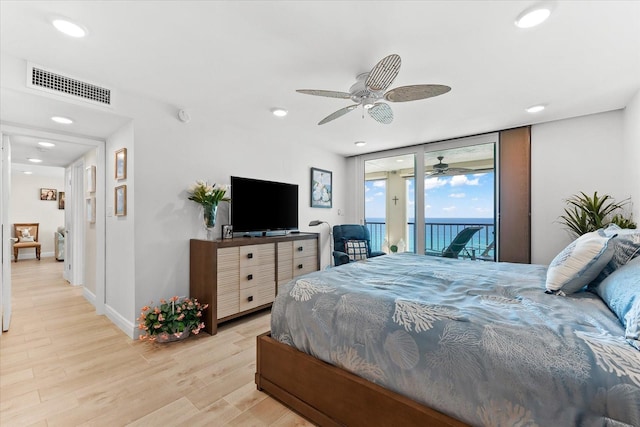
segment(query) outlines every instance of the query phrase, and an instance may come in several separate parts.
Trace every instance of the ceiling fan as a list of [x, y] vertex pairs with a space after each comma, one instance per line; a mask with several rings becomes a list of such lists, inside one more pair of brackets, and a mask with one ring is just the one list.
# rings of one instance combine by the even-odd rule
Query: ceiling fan
[[449, 92], [451, 87], [443, 85], [426, 84], [397, 87], [386, 91], [398, 74], [401, 66], [401, 60], [399, 55], [393, 54], [384, 58], [376, 64], [370, 72], [363, 73], [357, 76], [356, 81], [347, 92], [307, 89], [300, 89], [296, 91], [304, 94], [351, 100], [356, 103], [338, 110], [321, 120], [318, 125], [324, 124], [336, 119], [361, 106], [366, 110], [373, 119], [384, 124], [390, 124], [393, 120], [393, 112], [388, 104], [379, 101], [384, 100], [391, 102], [403, 102], [419, 100], [437, 96]]
[[424, 174], [427, 176], [450, 175], [455, 174], [462, 174], [467, 173], [478, 172], [477, 170], [464, 168], [450, 168], [448, 163], [443, 163], [444, 156], [438, 156], [439, 163], [433, 165], [433, 170]]

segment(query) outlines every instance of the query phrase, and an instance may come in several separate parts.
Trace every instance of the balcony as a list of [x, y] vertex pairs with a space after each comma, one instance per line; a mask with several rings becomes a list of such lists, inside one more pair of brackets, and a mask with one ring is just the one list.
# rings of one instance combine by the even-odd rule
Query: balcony
[[[425, 222], [425, 249], [435, 251], [440, 251], [448, 246], [458, 233], [463, 229], [470, 226], [478, 226], [483, 228], [474, 235], [466, 247], [470, 254], [474, 252], [478, 256], [482, 255], [482, 259], [491, 260], [495, 260], [495, 250], [494, 246], [495, 232], [494, 223], [489, 223], [453, 222], [437, 223]], [[371, 235], [371, 242], [372, 250], [381, 250], [383, 243], [386, 238], [386, 222], [365, 221], [365, 224], [369, 230]], [[407, 222], [407, 252], [415, 252], [415, 222]], [[389, 244], [395, 244], [398, 242], [392, 242]]]

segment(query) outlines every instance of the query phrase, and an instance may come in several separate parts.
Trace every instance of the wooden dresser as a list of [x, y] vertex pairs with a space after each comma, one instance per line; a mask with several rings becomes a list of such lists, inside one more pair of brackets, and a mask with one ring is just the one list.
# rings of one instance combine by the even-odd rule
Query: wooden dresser
[[213, 335], [217, 333], [217, 324], [271, 306], [277, 293], [278, 287], [300, 275], [318, 270], [320, 266], [320, 255], [318, 233], [300, 233], [283, 236], [263, 237], [247, 237], [213, 241], [193, 239], [190, 242], [190, 297], [197, 298], [199, 302], [209, 304], [209, 308], [205, 312], [205, 331]]

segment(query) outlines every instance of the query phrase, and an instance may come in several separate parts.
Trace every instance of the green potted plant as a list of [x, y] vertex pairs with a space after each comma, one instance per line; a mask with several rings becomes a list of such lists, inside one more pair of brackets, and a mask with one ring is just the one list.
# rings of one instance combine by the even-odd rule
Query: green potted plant
[[635, 229], [636, 225], [633, 221], [631, 215], [627, 216], [622, 212], [624, 207], [630, 203], [630, 199], [626, 199], [617, 204], [610, 195], [598, 196], [597, 191], [591, 196], [581, 192], [565, 200], [568, 205], [564, 210], [565, 214], [560, 216], [560, 222], [566, 226], [570, 231], [578, 237], [589, 232], [595, 231], [612, 223], [616, 224], [622, 228], [628, 228]]
[[203, 329], [205, 325], [202, 319], [203, 314], [203, 310], [207, 308], [208, 304], [200, 304], [197, 299], [183, 298], [175, 296], [168, 300], [160, 299], [160, 305], [152, 307], [147, 305], [141, 309], [141, 316], [137, 319], [139, 322], [139, 329], [145, 331], [145, 335], [140, 335], [140, 340], [145, 340], [163, 342], [168, 342], [186, 338], [190, 333], [197, 334]]

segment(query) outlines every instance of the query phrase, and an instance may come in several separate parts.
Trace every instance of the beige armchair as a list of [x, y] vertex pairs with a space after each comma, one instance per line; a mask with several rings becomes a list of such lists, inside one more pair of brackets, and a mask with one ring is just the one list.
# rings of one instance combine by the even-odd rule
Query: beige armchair
[[38, 240], [39, 223], [14, 223], [14, 232], [15, 238], [13, 247], [14, 261], [17, 262], [19, 250], [27, 248], [35, 248], [36, 258], [40, 261], [41, 251], [41, 244]]

